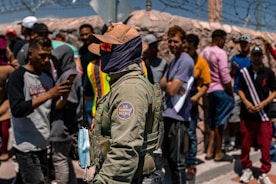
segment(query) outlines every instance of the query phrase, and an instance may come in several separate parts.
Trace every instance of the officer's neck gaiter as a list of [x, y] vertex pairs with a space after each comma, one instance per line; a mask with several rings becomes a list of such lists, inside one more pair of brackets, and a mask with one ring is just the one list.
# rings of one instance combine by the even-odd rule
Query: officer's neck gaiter
[[142, 43], [141, 38], [142, 37], [138, 36], [123, 44], [118, 45], [114, 44], [102, 43], [100, 44], [101, 64], [101, 70], [106, 73], [115, 72], [117, 72], [130, 65], [136, 63], [141, 63]]

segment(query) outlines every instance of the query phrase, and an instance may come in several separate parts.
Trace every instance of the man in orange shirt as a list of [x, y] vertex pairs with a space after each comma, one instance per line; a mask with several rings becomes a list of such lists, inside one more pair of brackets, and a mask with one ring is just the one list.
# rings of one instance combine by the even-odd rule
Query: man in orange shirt
[[186, 178], [187, 180], [191, 180], [194, 179], [196, 173], [196, 169], [195, 165], [197, 164], [196, 153], [197, 155], [197, 140], [196, 131], [197, 123], [199, 115], [198, 107], [198, 103], [201, 97], [206, 93], [208, 88], [211, 81], [211, 75], [210, 77], [209, 67], [207, 62], [202, 56], [198, 55], [196, 51], [198, 47], [199, 41], [199, 39], [197, 35], [193, 34], [189, 34], [188, 36], [187, 34], [187, 41], [188, 43], [186, 48], [186, 52], [193, 58], [194, 62], [194, 82], [192, 87], [190, 96], [191, 96], [192, 107], [191, 114], [191, 119], [190, 124], [188, 129], [189, 139], [189, 149], [188, 156], [186, 161], [187, 165], [187, 169]]

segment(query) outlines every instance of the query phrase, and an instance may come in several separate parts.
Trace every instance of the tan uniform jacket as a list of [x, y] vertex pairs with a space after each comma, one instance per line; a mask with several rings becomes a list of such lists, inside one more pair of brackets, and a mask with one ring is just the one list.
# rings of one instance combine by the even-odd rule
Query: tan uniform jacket
[[95, 129], [101, 126], [101, 134], [104, 136], [110, 136], [111, 141], [110, 150], [107, 154], [107, 157], [103, 164], [101, 169], [95, 178], [93, 182], [97, 184], [101, 183], [110, 184], [115, 184], [131, 183], [138, 167], [139, 157], [139, 153], [143, 144], [144, 139], [143, 137], [145, 124], [148, 112], [149, 106], [152, 100], [152, 97], [145, 82], [137, 77], [132, 78], [129, 76], [137, 76], [142, 74], [141, 69], [135, 64], [128, 67], [122, 72], [110, 75], [111, 79], [111, 91], [99, 101], [97, 107]]

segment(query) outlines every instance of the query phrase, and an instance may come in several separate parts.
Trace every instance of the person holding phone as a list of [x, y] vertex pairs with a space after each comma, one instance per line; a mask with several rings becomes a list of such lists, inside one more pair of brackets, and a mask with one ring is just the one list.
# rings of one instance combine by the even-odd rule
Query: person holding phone
[[56, 108], [53, 108], [51, 114], [51, 130], [50, 139], [52, 147], [53, 163], [55, 169], [56, 183], [66, 183], [75, 184], [77, 183], [75, 174], [70, 155], [72, 136], [77, 133], [79, 129], [78, 125], [82, 120], [81, 104], [82, 90], [82, 83], [81, 76], [77, 74], [76, 65], [74, 61], [74, 54], [71, 48], [65, 44], [58, 47], [53, 50], [52, 54], [57, 64], [57, 83], [64, 81], [67, 81], [71, 87], [71, 91], [60, 98], [55, 100], [54, 104], [56, 105]]
[[38, 37], [30, 41], [28, 52], [28, 60], [26, 65], [15, 70], [10, 76], [7, 85], [7, 92], [10, 105], [13, 136], [13, 149], [18, 163], [21, 176], [23, 183], [45, 183], [45, 177], [47, 173], [47, 150], [49, 146], [50, 125], [50, 121], [49, 117], [51, 108], [52, 100], [70, 92], [70, 87], [67, 80], [54, 86], [54, 82], [51, 76], [45, 72], [49, 64], [51, 56], [51, 41], [47, 38]]

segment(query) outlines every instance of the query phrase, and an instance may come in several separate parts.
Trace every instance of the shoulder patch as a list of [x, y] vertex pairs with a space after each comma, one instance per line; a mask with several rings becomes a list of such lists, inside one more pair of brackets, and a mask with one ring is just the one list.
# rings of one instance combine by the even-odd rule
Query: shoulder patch
[[117, 115], [119, 119], [123, 120], [127, 120], [131, 118], [133, 116], [134, 112], [134, 108], [132, 104], [128, 102], [123, 102], [119, 104], [117, 110]]

